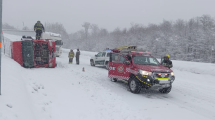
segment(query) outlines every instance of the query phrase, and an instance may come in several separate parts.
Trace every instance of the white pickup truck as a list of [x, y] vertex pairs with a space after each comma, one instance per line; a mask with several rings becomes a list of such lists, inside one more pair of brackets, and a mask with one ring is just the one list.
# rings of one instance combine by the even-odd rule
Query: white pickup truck
[[107, 51], [100, 52], [93, 57], [91, 57], [90, 62], [91, 66], [100, 65], [101, 66], [105, 66], [106, 68], [107, 69], [108, 69], [109, 63], [110, 52], [113, 52], [110, 50], [105, 50]]

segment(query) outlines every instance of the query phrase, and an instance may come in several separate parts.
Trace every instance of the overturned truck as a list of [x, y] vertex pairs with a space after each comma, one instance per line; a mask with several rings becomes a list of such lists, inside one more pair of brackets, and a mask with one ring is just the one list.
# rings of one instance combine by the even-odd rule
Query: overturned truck
[[56, 53], [55, 41], [54, 41], [50, 39], [32, 40], [34, 39], [23, 39], [20, 41], [15, 41], [11, 43], [11, 57], [22, 66], [26, 68], [38, 68], [43, 67], [48, 68], [52, 68], [56, 67], [56, 60], [55, 51]]

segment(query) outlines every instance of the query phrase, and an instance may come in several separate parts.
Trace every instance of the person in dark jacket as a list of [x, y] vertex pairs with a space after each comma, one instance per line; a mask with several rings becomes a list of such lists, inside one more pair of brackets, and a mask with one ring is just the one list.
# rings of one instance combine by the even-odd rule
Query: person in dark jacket
[[75, 55], [72, 49], [71, 49], [68, 56], [69, 58], [69, 64], [72, 64], [73, 63], [73, 59]]
[[45, 31], [43, 24], [39, 21], [37, 21], [37, 22], [34, 26], [34, 30], [36, 33], [36, 40], [39, 40], [43, 31], [44, 33]]
[[78, 48], [77, 50], [76, 55], [76, 64], [78, 64], [79, 66], [80, 61], [79, 60], [80, 56], [80, 52]]
[[169, 59], [170, 56], [167, 54], [168, 55], [164, 56], [164, 61], [163, 59], [162, 65], [166, 67], [171, 68], [173, 67], [172, 61], [170, 60]]

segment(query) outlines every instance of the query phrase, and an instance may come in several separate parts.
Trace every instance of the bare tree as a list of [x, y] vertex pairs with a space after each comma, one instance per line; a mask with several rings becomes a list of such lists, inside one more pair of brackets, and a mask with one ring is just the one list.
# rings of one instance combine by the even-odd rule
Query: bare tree
[[88, 22], [86, 22], [81, 26], [84, 27], [86, 36], [87, 39], [88, 37], [88, 31], [90, 27], [90, 23]]

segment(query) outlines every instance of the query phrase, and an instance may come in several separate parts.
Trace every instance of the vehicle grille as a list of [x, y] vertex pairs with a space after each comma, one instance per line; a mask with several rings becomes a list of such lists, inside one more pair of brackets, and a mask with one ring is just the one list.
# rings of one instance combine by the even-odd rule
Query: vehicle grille
[[153, 75], [154, 78], [169, 78], [171, 76], [170, 73], [164, 73], [158, 72], [154, 72]]

